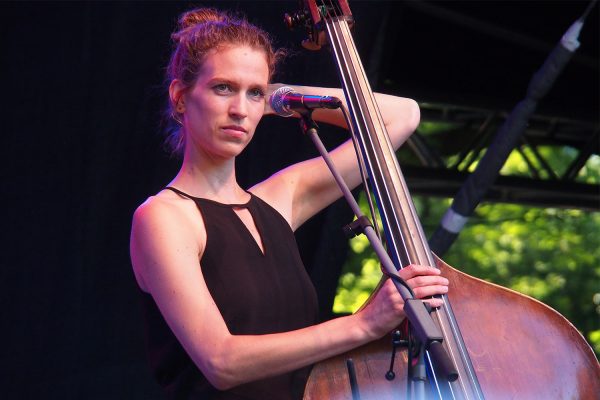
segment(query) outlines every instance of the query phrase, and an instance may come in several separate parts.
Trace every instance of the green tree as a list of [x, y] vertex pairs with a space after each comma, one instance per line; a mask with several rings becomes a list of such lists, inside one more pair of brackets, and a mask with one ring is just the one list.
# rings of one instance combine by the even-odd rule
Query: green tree
[[[574, 324], [593, 346], [596, 353], [600, 355], [600, 213], [569, 209], [541, 208], [510, 204], [497, 204], [484, 203], [479, 206], [449, 251], [443, 258], [449, 264], [466, 273], [515, 290], [533, 297], [556, 309]], [[381, 275], [378, 263], [364, 235], [350, 241], [351, 252], [341, 277], [334, 308], [337, 313], [354, 312], [364, 301], [375, 287]], [[448, 199], [416, 197], [414, 201], [427, 236], [437, 227], [443, 214], [450, 204]], [[593, 157], [582, 171], [579, 179], [588, 183], [598, 183], [600, 174], [600, 157]], [[545, 148], [546, 152], [557, 166], [566, 165], [574, 156], [569, 150]], [[521, 156], [515, 152], [511, 156], [503, 169], [503, 173], [526, 173]], [[361, 206], [366, 214], [366, 201], [363, 195]]]

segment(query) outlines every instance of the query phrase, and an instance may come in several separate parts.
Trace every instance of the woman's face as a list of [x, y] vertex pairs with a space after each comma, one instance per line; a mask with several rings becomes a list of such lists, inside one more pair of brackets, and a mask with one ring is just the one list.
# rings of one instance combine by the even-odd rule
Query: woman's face
[[253, 136], [255, 129], [263, 114], [269, 73], [265, 54], [261, 51], [245, 46], [229, 46], [208, 53], [195, 83], [184, 95], [185, 107], [183, 123], [187, 137], [186, 145], [201, 154], [216, 159], [225, 159], [237, 156], [246, 146]]

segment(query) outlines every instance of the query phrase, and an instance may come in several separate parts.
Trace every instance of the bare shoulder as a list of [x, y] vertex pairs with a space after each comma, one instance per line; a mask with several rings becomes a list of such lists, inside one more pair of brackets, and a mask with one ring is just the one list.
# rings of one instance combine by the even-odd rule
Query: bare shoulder
[[135, 210], [133, 218], [132, 229], [132, 234], [159, 232], [166, 230], [182, 231], [197, 230], [203, 226], [203, 222], [194, 202], [191, 200], [182, 198], [174, 193], [166, 193], [163, 191], [156, 195], [150, 197]]
[[181, 197], [173, 193], [167, 193], [163, 192], [150, 197], [135, 210], [133, 217], [130, 244], [131, 261], [138, 283], [142, 289], [147, 291], [144, 277], [152, 268], [166, 268], [183, 255], [192, 255], [197, 259], [202, 252], [206, 236], [202, 218], [193, 201]]
[[157, 194], [149, 197], [138, 207], [134, 213], [134, 220], [142, 220], [156, 218], [164, 215], [171, 217], [175, 217], [179, 214], [183, 213], [186, 208], [193, 204], [191, 200], [184, 199], [174, 193], [170, 193], [166, 191], [162, 191]]

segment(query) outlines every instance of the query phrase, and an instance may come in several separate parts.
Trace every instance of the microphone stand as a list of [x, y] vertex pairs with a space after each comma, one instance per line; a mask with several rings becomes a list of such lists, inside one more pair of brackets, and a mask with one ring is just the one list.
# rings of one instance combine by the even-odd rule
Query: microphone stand
[[308, 109], [299, 113], [301, 117], [300, 124], [303, 133], [309, 136], [333, 175], [346, 200], [357, 218], [354, 222], [349, 225], [349, 229], [356, 234], [365, 234], [379, 259], [386, 273], [391, 279], [404, 301], [404, 311], [415, 336], [420, 344], [420, 350], [417, 359], [417, 364], [413, 366], [413, 373], [408, 372], [412, 376], [413, 391], [418, 399], [425, 399], [425, 382], [426, 378], [424, 357], [425, 351], [429, 351], [432, 361], [449, 380], [454, 382], [458, 377], [458, 372], [442, 345], [443, 337], [441, 331], [434, 323], [425, 305], [421, 300], [415, 299], [411, 289], [398, 274], [392, 261], [384, 248], [368, 218], [364, 215], [345, 182], [337, 170], [318, 134], [318, 126], [312, 118], [312, 110]]

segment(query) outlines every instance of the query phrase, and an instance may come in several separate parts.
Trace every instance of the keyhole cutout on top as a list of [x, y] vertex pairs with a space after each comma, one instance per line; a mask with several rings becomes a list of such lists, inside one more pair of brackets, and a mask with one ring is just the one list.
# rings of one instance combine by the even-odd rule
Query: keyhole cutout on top
[[233, 208], [233, 210], [238, 217], [246, 228], [247, 230], [253, 238], [256, 244], [263, 255], [265, 254], [264, 247], [261, 235], [256, 226], [254, 219], [251, 214], [247, 208]]

